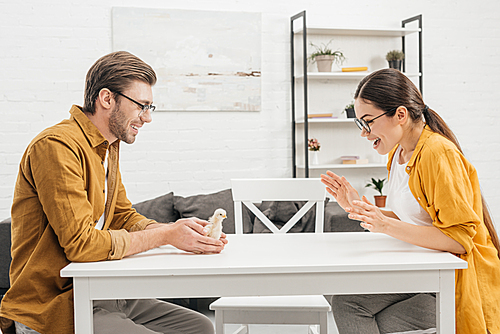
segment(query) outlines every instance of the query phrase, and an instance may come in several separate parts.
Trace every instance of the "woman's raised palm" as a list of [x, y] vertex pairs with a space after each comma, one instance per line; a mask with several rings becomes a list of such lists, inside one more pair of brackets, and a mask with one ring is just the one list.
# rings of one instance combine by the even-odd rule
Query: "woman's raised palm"
[[352, 202], [355, 200], [360, 200], [360, 197], [357, 191], [345, 178], [346, 177], [341, 177], [330, 171], [327, 171], [327, 175], [321, 175], [321, 180], [327, 187], [327, 191], [334, 196], [339, 205], [345, 210], [345, 208], [353, 206]]

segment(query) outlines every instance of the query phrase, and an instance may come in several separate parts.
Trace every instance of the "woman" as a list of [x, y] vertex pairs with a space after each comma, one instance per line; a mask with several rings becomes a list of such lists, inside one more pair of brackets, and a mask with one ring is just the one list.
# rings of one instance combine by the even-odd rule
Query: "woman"
[[[473, 333], [500, 333], [500, 266], [498, 237], [480, 190], [476, 169], [466, 160], [454, 135], [440, 116], [425, 104], [421, 94], [412, 82], [398, 70], [384, 69], [373, 73], [361, 81], [355, 94], [356, 123], [362, 132], [361, 136], [373, 142], [373, 148], [381, 155], [389, 154], [388, 206], [393, 211], [384, 211], [371, 204], [364, 195], [361, 200], [358, 193], [344, 177], [340, 177], [330, 171], [320, 176], [328, 191], [349, 214], [349, 218], [362, 221], [361, 226], [372, 232], [384, 233], [404, 241], [423, 247], [453, 253], [468, 262], [468, 269], [456, 271], [456, 328], [458, 334]], [[340, 333], [390, 333], [429, 329], [435, 326], [435, 296], [431, 294], [396, 294], [382, 295], [332, 296], [333, 313]]]

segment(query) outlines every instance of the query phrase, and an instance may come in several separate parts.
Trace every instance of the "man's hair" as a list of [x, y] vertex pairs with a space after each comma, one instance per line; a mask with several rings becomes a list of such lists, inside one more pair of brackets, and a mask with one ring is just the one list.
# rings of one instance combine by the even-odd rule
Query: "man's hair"
[[104, 87], [115, 93], [125, 91], [133, 82], [138, 80], [147, 83], [152, 86], [156, 83], [157, 79], [155, 72], [149, 65], [137, 57], [126, 51], [117, 51], [104, 56], [95, 62], [89, 70], [86, 77], [83, 111], [91, 114], [95, 114], [95, 104], [100, 92]]

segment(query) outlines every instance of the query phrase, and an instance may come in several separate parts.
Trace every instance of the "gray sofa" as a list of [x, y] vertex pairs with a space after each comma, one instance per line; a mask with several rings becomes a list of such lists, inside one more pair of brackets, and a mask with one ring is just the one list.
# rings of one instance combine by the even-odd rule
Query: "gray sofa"
[[[186, 197], [174, 195], [172, 192], [156, 198], [135, 204], [134, 208], [140, 213], [159, 222], [173, 222], [181, 218], [197, 217], [203, 219], [208, 219], [218, 207], [226, 210], [228, 218], [223, 222], [223, 231], [227, 234], [234, 234], [234, 206], [231, 189], [227, 189], [211, 194], [190, 196]], [[325, 205], [325, 217], [324, 232], [352, 232], [363, 231], [358, 222], [348, 219], [347, 215], [337, 203], [328, 201]], [[10, 218], [0, 222], [0, 301], [9, 286], [9, 279], [8, 275], [11, 258], [10, 251], [11, 239]], [[300, 208], [306, 202], [263, 202], [258, 205], [265, 215], [279, 227], [283, 226]], [[271, 232], [244, 206], [243, 211], [244, 233], [254, 233]], [[291, 232], [314, 232], [315, 213], [312, 208], [292, 229]], [[197, 308], [191, 299], [190, 308]], [[186, 302], [181, 300], [180, 305]]]

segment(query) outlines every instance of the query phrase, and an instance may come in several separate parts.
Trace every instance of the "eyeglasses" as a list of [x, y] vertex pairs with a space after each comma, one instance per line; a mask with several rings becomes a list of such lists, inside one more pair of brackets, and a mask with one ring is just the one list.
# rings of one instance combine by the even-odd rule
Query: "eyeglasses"
[[156, 108], [155, 106], [151, 105], [146, 105], [142, 104], [127, 96], [119, 92], [115, 92], [115, 93], [124, 97], [138, 105], [141, 109], [141, 110], [138, 115], [138, 117], [140, 117], [146, 112], [149, 110], [152, 114]]
[[374, 118], [370, 120], [366, 120], [362, 117], [361, 119], [355, 118], [354, 120], [356, 124], [360, 130], [364, 130], [368, 133], [371, 133], [371, 129], [369, 125], [369, 124], [373, 122], [377, 119], [387, 114], [396, 110], [397, 108], [398, 107], [394, 108], [393, 108]]

